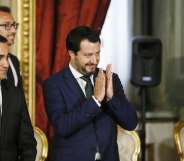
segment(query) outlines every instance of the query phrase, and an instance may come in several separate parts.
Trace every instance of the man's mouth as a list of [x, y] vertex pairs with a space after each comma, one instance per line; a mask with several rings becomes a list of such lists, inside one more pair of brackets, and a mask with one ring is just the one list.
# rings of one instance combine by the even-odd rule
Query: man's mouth
[[88, 64], [85, 66], [92, 67], [96, 67], [96, 65], [94, 64]]

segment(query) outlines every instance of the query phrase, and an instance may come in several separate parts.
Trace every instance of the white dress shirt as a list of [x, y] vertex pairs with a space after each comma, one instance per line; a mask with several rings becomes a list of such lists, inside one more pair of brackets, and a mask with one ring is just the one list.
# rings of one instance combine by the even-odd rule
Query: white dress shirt
[[[86, 81], [81, 78], [81, 77], [84, 75], [79, 72], [74, 68], [73, 68], [71, 64], [69, 64], [69, 67], [73, 75], [77, 81], [82, 90], [86, 97], [85, 91]], [[100, 102], [93, 96], [92, 97], [100, 108], [101, 105]], [[94, 76], [95, 75], [91, 75], [90, 77], [93, 87], [94, 85], [94, 78], [93, 80]]]

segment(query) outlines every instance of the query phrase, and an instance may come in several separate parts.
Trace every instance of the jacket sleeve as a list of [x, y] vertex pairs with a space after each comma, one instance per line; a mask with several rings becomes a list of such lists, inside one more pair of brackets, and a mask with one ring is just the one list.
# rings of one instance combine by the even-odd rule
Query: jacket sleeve
[[22, 104], [20, 117], [21, 117], [20, 121], [19, 138], [19, 143], [18, 147], [19, 155], [21, 161], [35, 161], [36, 157], [36, 152], [37, 154], [36, 147], [36, 141], [34, 137], [34, 133], [30, 118], [27, 108], [24, 95], [21, 90], [21, 94]]
[[80, 101], [75, 104], [75, 108], [71, 111], [67, 113], [66, 103], [64, 97], [62, 93], [54, 81], [50, 80], [46, 80], [44, 84], [44, 94], [46, 111], [49, 119], [57, 135], [59, 135], [63, 137], [65, 137], [69, 136], [85, 127], [85, 125], [92, 123], [92, 121], [101, 111], [97, 104], [96, 103], [93, 98], [88, 99], [81, 102]]
[[132, 130], [136, 128], [137, 122], [137, 116], [136, 112], [134, 108], [128, 101], [124, 93], [124, 91], [121, 83], [119, 77], [115, 74], [113, 74], [113, 83], [114, 95], [111, 100], [105, 103], [106, 108], [108, 108], [108, 110], [112, 116], [118, 123], [120, 126], [127, 130]]

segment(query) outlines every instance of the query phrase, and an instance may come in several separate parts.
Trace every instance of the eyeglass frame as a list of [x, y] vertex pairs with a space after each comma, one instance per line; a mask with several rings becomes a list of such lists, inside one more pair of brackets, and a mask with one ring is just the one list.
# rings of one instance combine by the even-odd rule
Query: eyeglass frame
[[0, 28], [1, 26], [5, 28], [6, 31], [10, 31], [13, 26], [15, 30], [16, 29], [17, 31], [19, 24], [20, 23], [14, 22], [12, 23], [10, 23], [0, 24]]

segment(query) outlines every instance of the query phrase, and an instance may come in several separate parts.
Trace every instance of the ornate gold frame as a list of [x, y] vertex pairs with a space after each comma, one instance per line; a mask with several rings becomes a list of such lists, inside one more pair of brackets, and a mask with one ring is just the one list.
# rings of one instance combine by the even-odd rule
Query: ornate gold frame
[[175, 127], [174, 132], [174, 140], [176, 145], [178, 156], [179, 154], [180, 161], [184, 161], [184, 152], [182, 150], [182, 145], [180, 137], [181, 137], [180, 134], [182, 128], [184, 128], [184, 120], [182, 120], [178, 122]]
[[25, 93], [27, 103], [29, 112], [33, 125], [35, 125], [35, 73], [35, 44], [36, 40], [35, 27], [35, 14], [36, 0], [17, 0], [17, 19], [20, 24], [20, 26], [19, 30], [17, 34], [17, 56], [19, 57], [20, 61], [20, 66], [22, 74]]

